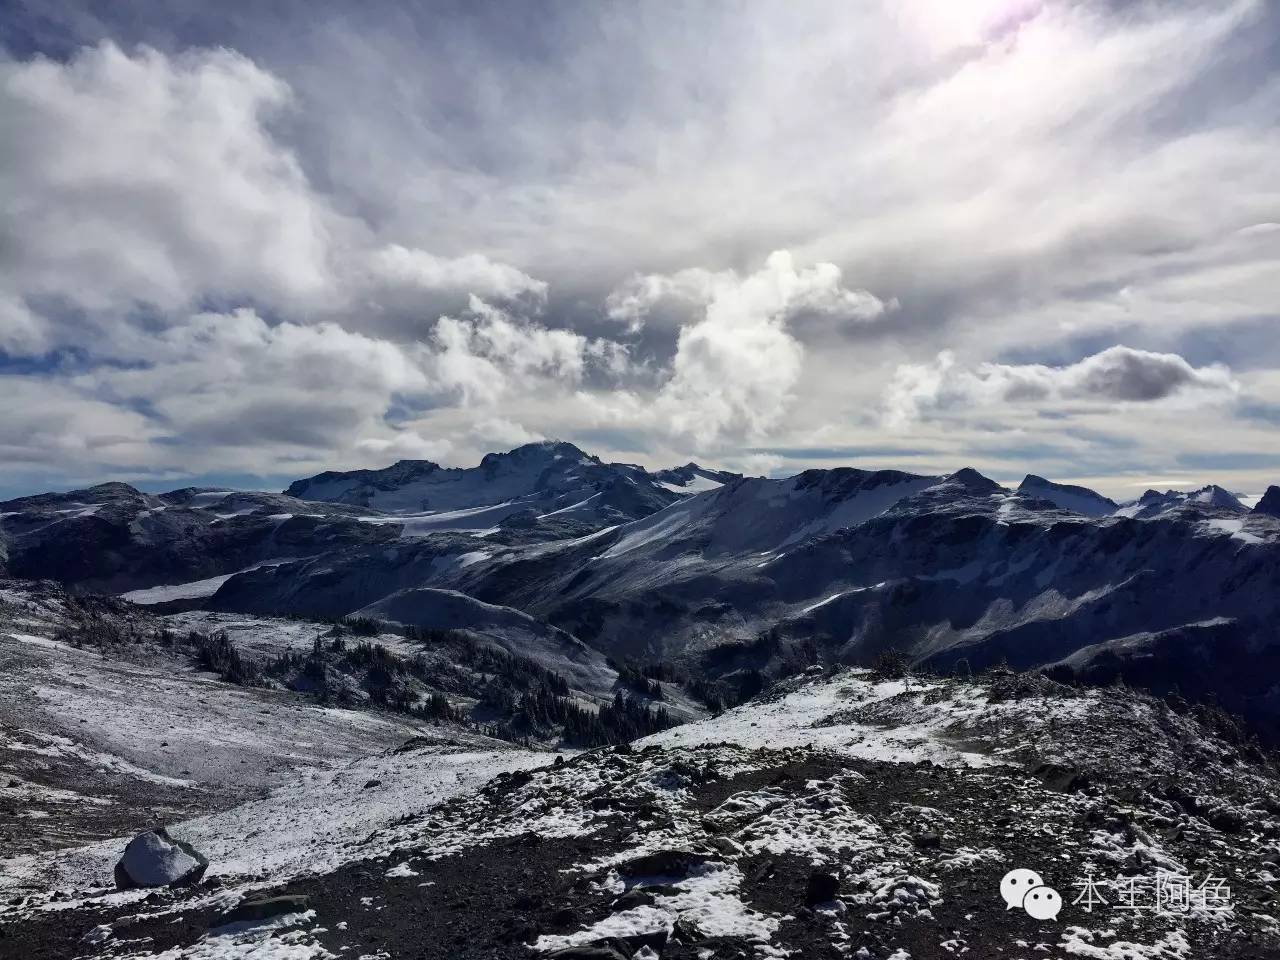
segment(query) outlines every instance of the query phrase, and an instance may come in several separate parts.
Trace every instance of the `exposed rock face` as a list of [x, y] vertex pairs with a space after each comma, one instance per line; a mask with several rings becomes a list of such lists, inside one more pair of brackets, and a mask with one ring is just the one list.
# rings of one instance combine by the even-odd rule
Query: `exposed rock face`
[[810, 876], [806, 886], [805, 905], [810, 907], [835, 900], [840, 888], [840, 880], [838, 876], [826, 871], [815, 871]]
[[279, 896], [248, 896], [220, 918], [222, 923], [258, 923], [275, 917], [293, 913], [300, 913], [309, 909], [309, 898], [302, 895], [283, 895]]
[[183, 886], [197, 883], [203, 876], [209, 864], [207, 859], [189, 844], [170, 837], [164, 827], [140, 834], [129, 843], [115, 869], [115, 883], [122, 890], [140, 887]]
[[1280, 486], [1271, 485], [1258, 503], [1253, 508], [1253, 512], [1267, 515], [1280, 517]]

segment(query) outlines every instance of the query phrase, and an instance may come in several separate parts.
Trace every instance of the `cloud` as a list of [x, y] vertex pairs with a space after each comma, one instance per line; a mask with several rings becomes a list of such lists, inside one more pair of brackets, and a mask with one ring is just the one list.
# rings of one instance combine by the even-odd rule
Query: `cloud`
[[[730, 437], [757, 441], [780, 419], [801, 373], [804, 346], [787, 329], [789, 320], [799, 311], [819, 311], [862, 321], [882, 314], [886, 306], [869, 293], [843, 288], [840, 269], [825, 263], [798, 269], [788, 251], [775, 251], [759, 271], [742, 277], [732, 271], [704, 275], [705, 284], [700, 294], [706, 305], [701, 319], [681, 328], [669, 378], [656, 397], [656, 411], [675, 435], [685, 435], [704, 446]], [[660, 278], [648, 278], [647, 289], [661, 289]], [[666, 290], [679, 289], [690, 274], [687, 270], [680, 281]]]
[[474, 254], [452, 259], [438, 257], [421, 250], [410, 249], [397, 244], [392, 244], [375, 252], [370, 259], [372, 271], [376, 278], [393, 284], [419, 288], [464, 290], [473, 294], [511, 300], [527, 295], [538, 301], [545, 300], [547, 285], [508, 265], [494, 262], [481, 255]]
[[[731, 458], [742, 444], [847, 451], [849, 462], [901, 467], [885, 449], [881, 412], [889, 395], [913, 426], [914, 469], [949, 470], [1016, 433], [985, 465], [998, 475], [1086, 468], [1094, 480], [1137, 468], [1156, 476], [1211, 431], [1227, 450], [1262, 448], [1271, 440], [1257, 412], [1280, 406], [1280, 356], [1264, 338], [1241, 360], [1240, 328], [1273, 318], [1280, 265], [1273, 169], [1280, 142], [1274, 48], [1280, 9], [1258, 0], [1171, 4], [909, 0], [689, 6], [672, 18], [620, 3], [519, 14], [493, 2], [354, 11], [336, 0], [281, 0], [270, 12], [206, 4], [183, 12], [115, 3], [86, 18], [79, 5], [57, 1], [5, 11], [9, 35], [23, 38], [0, 68], [0, 378], [17, 369], [98, 424], [115, 408], [136, 443], [82, 447], [82, 469], [197, 471], [220, 462], [256, 472], [296, 472], [414, 454], [461, 463], [512, 437], [561, 436], [657, 463]], [[1150, 401], [1180, 374], [1141, 360], [1064, 380], [1021, 364], [980, 365], [980, 357], [1079, 358], [1114, 343], [1182, 360], [1198, 376], [1228, 362], [1246, 404], [1189, 406], [1231, 390], [1187, 382]], [[1051, 415], [1082, 429], [1058, 460], [1027, 462]], [[68, 462], [49, 441], [49, 482]], [[1258, 471], [1222, 479], [1236, 488], [1259, 485]], [[790, 266], [760, 266], [777, 249], [790, 251]], [[347, 370], [327, 352], [355, 351]], [[951, 367], [927, 361], [950, 347]], [[83, 433], [64, 419], [72, 449]], [[51, 59], [27, 52], [45, 40]]]
[[105, 42], [64, 63], [42, 60], [0, 64], [0, 106], [8, 132], [0, 166], [5, 208], [1, 268], [6, 286], [26, 296], [66, 298], [88, 309], [127, 307], [140, 300], [165, 309], [184, 304], [201, 291], [227, 291], [285, 300], [314, 301], [330, 293], [327, 244], [339, 218], [314, 199], [295, 157], [269, 135], [264, 122], [290, 102], [289, 88], [240, 54], [224, 49], [191, 52], [175, 59], [144, 47], [131, 56]]
[[493, 404], [511, 394], [537, 388], [542, 381], [554, 381], [571, 387], [581, 381], [588, 363], [598, 356], [610, 360], [604, 348], [593, 345], [586, 337], [563, 329], [550, 329], [531, 320], [505, 311], [472, 297], [467, 315], [459, 317], [442, 316], [434, 324], [432, 343], [435, 349], [431, 366], [437, 383], [454, 394], [465, 405]]
[[134, 350], [138, 312], [146, 313], [146, 329], [204, 302], [251, 302], [291, 316], [374, 326], [383, 321], [433, 319], [439, 308], [464, 305], [471, 294], [541, 305], [547, 284], [477, 251], [450, 258], [399, 243], [380, 243], [371, 225], [342, 212], [313, 188], [295, 152], [276, 135], [275, 122], [298, 106], [291, 90], [280, 78], [233, 50], [199, 49], [172, 56], [144, 46], [129, 54], [104, 41], [63, 63], [42, 59], [0, 62], [0, 110], [8, 131], [0, 158], [0, 347], [13, 354], [37, 353], [65, 344], [82, 345], [87, 324], [106, 332], [94, 345], [106, 355]]
[[[823, 314], [846, 322], [864, 322], [872, 320], [898, 305], [895, 300], [887, 304], [866, 290], [848, 289], [842, 285], [842, 271], [835, 264], [820, 262], [799, 271], [795, 269], [790, 251], [774, 251], [766, 261], [765, 269], [754, 282], [758, 287], [770, 284], [777, 286], [775, 297], [782, 301], [771, 310], [791, 316], [803, 312]], [[652, 310], [665, 301], [684, 308], [706, 308], [745, 283], [734, 270], [714, 272], [703, 268], [689, 268], [670, 275], [636, 274], [610, 292], [605, 301], [606, 314], [611, 320], [625, 324], [629, 333], [640, 332]]]
[[932, 363], [899, 365], [885, 394], [886, 421], [892, 426], [901, 426], [934, 414], [944, 415], [974, 407], [990, 407], [1002, 404], [1048, 405], [1074, 402], [1139, 404], [1179, 398], [1200, 404], [1234, 397], [1241, 387], [1226, 367], [1218, 364], [1196, 368], [1177, 354], [1157, 353], [1117, 345], [1066, 366], [982, 363], [971, 369], [959, 365], [951, 352], [943, 351]]
[[41, 376], [2, 376], [0, 380], [0, 410], [21, 412], [21, 416], [0, 416], [0, 460], [7, 470], [40, 476], [52, 468], [71, 473], [82, 469], [88, 464], [109, 469], [130, 466], [147, 458], [150, 444], [163, 434], [144, 414], [116, 404], [99, 400], [69, 384], [50, 382]]
[[127, 367], [101, 367], [70, 378], [71, 385], [100, 401], [150, 412], [152, 433], [160, 431], [180, 444], [169, 456], [253, 470], [265, 449], [280, 460], [314, 451], [348, 450], [362, 442], [394, 442], [396, 430], [385, 422], [386, 409], [398, 398], [423, 398], [430, 392], [425, 351], [354, 333], [328, 322], [309, 326], [285, 322], [271, 325], [251, 309], [243, 308], [227, 313], [201, 313], [155, 337], [136, 363]]

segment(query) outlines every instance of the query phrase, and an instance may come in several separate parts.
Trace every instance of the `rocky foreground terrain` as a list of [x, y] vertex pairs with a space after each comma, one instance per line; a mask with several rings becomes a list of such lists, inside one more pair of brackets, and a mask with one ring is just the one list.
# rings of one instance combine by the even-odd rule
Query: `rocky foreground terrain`
[[[418, 738], [363, 759], [302, 775], [252, 801], [168, 828], [210, 861], [201, 881], [192, 887], [116, 891], [112, 872], [129, 837], [0, 861], [0, 952], [21, 957], [223, 957], [622, 958], [842, 957], [865, 958], [1263, 958], [1280, 956], [1280, 767], [1222, 714], [1118, 687], [1084, 691], [1036, 675], [997, 671], [974, 678], [887, 677], [864, 670], [813, 670], [736, 709], [625, 745], [569, 755]], [[1064, 898], [1058, 919], [1038, 920], [1000, 898], [1000, 879], [1012, 868], [1033, 869]], [[1155, 883], [1185, 876], [1201, 892], [1184, 902], [1157, 901]], [[1107, 905], [1074, 903], [1091, 875]]]

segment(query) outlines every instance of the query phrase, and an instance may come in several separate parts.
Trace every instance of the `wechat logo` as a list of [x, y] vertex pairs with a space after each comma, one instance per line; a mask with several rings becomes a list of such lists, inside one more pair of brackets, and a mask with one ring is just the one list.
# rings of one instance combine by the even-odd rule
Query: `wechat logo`
[[1021, 907], [1032, 917], [1039, 920], [1056, 920], [1062, 905], [1061, 895], [1054, 889], [1044, 884], [1043, 878], [1037, 872], [1027, 869], [1014, 869], [1005, 874], [1000, 883], [1000, 893], [1006, 904], [1006, 910]]

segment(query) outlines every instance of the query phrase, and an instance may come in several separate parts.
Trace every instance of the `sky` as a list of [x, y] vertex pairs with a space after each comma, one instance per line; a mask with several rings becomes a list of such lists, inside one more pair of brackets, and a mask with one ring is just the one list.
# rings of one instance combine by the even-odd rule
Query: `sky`
[[120, 479], [155, 491], [194, 483], [273, 488], [325, 469], [384, 466], [405, 457], [458, 466], [538, 438], [566, 439], [603, 458], [660, 467], [690, 461], [767, 476], [836, 465], [943, 473], [968, 465], [1013, 484], [1031, 472], [1124, 498], [1213, 482], [1253, 497], [1280, 480], [1280, 5], [1263, 0], [1152, 3], [1001, 0], [550, 2], [41, 2], [0, 8], [0, 497]]

